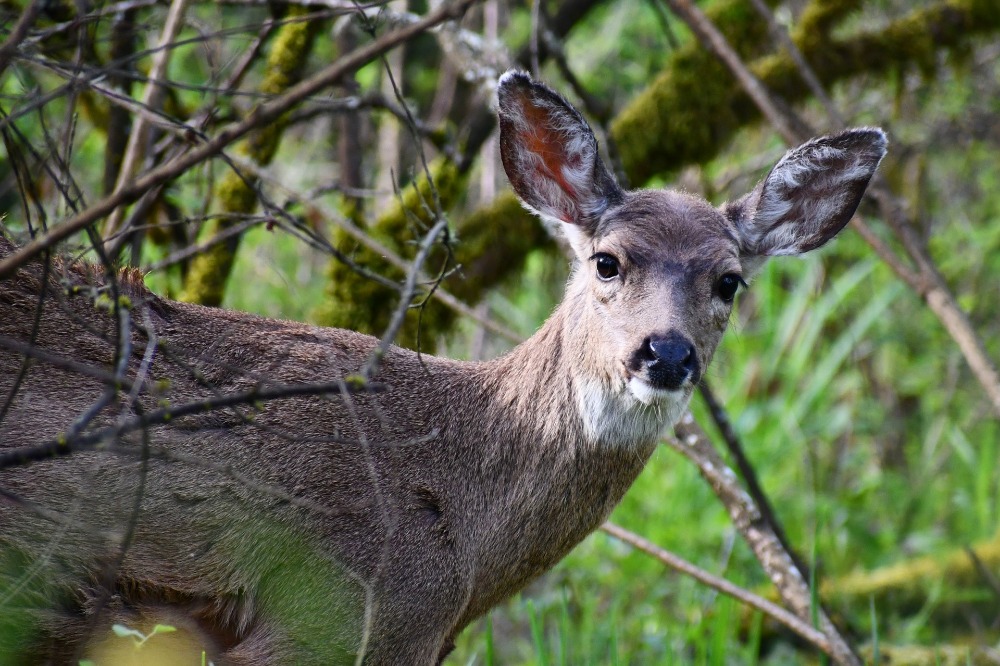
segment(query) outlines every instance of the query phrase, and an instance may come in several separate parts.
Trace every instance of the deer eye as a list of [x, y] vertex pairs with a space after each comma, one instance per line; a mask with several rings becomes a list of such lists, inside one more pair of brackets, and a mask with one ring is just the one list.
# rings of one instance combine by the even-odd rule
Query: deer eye
[[716, 292], [723, 301], [728, 303], [732, 302], [738, 290], [741, 285], [746, 286], [745, 282], [740, 275], [733, 273], [728, 273], [721, 276], [716, 283]]
[[608, 281], [613, 279], [619, 275], [619, 265], [617, 260], [611, 255], [604, 253], [599, 253], [595, 255], [597, 273], [599, 278], [604, 281]]

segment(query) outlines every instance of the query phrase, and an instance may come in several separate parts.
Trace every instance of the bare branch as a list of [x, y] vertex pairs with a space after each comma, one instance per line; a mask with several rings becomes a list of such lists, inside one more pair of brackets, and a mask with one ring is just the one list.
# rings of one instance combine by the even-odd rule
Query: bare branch
[[781, 523], [758, 479], [756, 471], [744, 452], [744, 448], [723, 406], [717, 399], [704, 377], [699, 385], [699, 392], [707, 407], [711, 417], [736, 465], [749, 493], [756, 503], [761, 513], [762, 519], [768, 523], [804, 578], [809, 579], [809, 569], [795, 551], [785, 533]]
[[734, 472], [728, 467], [708, 441], [703, 432], [688, 412], [675, 427], [677, 438], [667, 438], [667, 444], [696, 464], [702, 475], [725, 506], [733, 523], [742, 535], [767, 573], [785, 603], [801, 619], [808, 622], [814, 610], [817, 614], [820, 629], [828, 641], [821, 649], [839, 664], [860, 666], [861, 661], [823, 610], [814, 608], [810, 587], [769, 525], [763, 520], [759, 509], [750, 497], [738, 486]]
[[17, 50], [27, 35], [43, 4], [42, 0], [32, 0], [28, 6], [22, 12], [7, 38], [0, 46], [0, 75], [5, 71]]
[[705, 585], [760, 611], [784, 625], [825, 653], [831, 652], [830, 640], [823, 633], [784, 608], [728, 581], [712, 574], [666, 550], [659, 547], [638, 535], [610, 522], [606, 522], [601, 528], [602, 531], [657, 559], [669, 567], [700, 582]]
[[[147, 85], [141, 102], [142, 106], [155, 112], [161, 107], [166, 93], [159, 83], [164, 78], [173, 49], [167, 48], [175, 39], [181, 27], [188, 0], [172, 0], [159, 42], [160, 50], [155, 54], [149, 76], [150, 81]], [[112, 194], [118, 193], [133, 176], [146, 154], [150, 137], [145, 115], [140, 115], [133, 125], [118, 176], [118, 180]], [[121, 206], [113, 210], [105, 225], [104, 234], [106, 238], [113, 236], [117, 231], [125, 212], [125, 207]]]
[[331, 382], [284, 386], [262, 387], [218, 397], [210, 397], [172, 407], [166, 407], [125, 420], [116, 425], [78, 434], [72, 432], [51, 441], [39, 445], [9, 450], [0, 456], [0, 469], [25, 465], [35, 462], [68, 455], [74, 452], [93, 448], [103, 442], [112, 441], [132, 432], [163, 424], [183, 417], [239, 405], [250, 405], [271, 400], [301, 396], [344, 394], [354, 392], [379, 392], [384, 390], [384, 384], [369, 383], [358, 377], [358, 381], [346, 382], [342, 380]]
[[345, 56], [313, 76], [296, 85], [283, 94], [263, 103], [248, 114], [246, 118], [223, 129], [215, 137], [138, 178], [125, 187], [35, 238], [15, 253], [0, 261], [0, 279], [7, 277], [25, 261], [107, 215], [118, 206], [133, 202], [153, 187], [169, 182], [190, 168], [218, 154], [227, 146], [256, 128], [276, 120], [293, 106], [319, 91], [334, 84], [345, 74], [355, 70], [391, 48], [440, 23], [460, 16], [474, 0], [456, 0], [437, 9], [416, 23], [402, 27]]

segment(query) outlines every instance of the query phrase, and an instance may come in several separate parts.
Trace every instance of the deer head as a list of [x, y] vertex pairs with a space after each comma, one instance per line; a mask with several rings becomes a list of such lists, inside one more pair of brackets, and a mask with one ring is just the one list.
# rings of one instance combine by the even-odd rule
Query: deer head
[[697, 196], [670, 190], [622, 190], [599, 155], [597, 140], [584, 118], [561, 96], [523, 73], [510, 71], [501, 78], [498, 89], [502, 161], [512, 186], [526, 207], [563, 231], [576, 257], [563, 308], [570, 313], [563, 327], [569, 348], [576, 351], [573, 389], [589, 435], [619, 444], [646, 438], [649, 430], [669, 425], [680, 416], [714, 352], [727, 325], [736, 295], [769, 256], [795, 255], [820, 247], [834, 237], [849, 221], [886, 149], [886, 135], [877, 128], [854, 129], [808, 142], [788, 152], [750, 194], [717, 208]]

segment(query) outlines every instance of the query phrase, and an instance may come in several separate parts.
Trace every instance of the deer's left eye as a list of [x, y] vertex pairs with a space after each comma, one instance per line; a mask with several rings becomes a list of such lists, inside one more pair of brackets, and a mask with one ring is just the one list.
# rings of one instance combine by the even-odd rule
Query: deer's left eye
[[723, 301], [728, 303], [732, 302], [740, 286], [746, 286], [745, 282], [740, 275], [733, 273], [728, 273], [721, 276], [716, 283], [716, 292]]
[[597, 274], [602, 281], [608, 281], [613, 279], [619, 275], [619, 265], [617, 260], [611, 255], [604, 253], [595, 254]]

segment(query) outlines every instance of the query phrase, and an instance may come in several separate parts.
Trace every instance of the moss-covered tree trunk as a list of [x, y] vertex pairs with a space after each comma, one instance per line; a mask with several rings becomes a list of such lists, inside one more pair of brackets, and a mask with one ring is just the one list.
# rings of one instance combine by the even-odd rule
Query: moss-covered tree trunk
[[[491, 206], [483, 208], [464, 219], [452, 244], [451, 265], [459, 267], [456, 275], [445, 281], [447, 289], [460, 299], [472, 302], [478, 301], [486, 290], [521, 269], [528, 254], [535, 249], [552, 246], [551, 240], [537, 220], [524, 214], [520, 204], [511, 193], [505, 193], [496, 199]], [[333, 260], [328, 267], [329, 284], [326, 301], [315, 315], [320, 324], [378, 334], [385, 330], [399, 297], [398, 293], [359, 275], [340, 261]], [[428, 211], [419, 201], [430, 202], [426, 178], [419, 178], [415, 186], [404, 190], [400, 200], [367, 230], [378, 241], [406, 256], [408, 249], [428, 222]], [[416, 349], [418, 345], [423, 352], [433, 351], [437, 337], [451, 328], [458, 314], [436, 301], [429, 301], [420, 313], [412, 312], [396, 339], [397, 344]], [[431, 164], [435, 182], [443, 208], [453, 204], [467, 182], [467, 174], [461, 173], [452, 162], [441, 159]], [[335, 234], [340, 247], [347, 248], [353, 260], [395, 280], [402, 280], [402, 272], [390, 266], [374, 253], [364, 248], [353, 248], [346, 234]], [[444, 265], [445, 253], [441, 251], [432, 255], [424, 268], [432, 276]]]
[[[285, 17], [287, 22], [278, 30], [268, 56], [265, 75], [259, 90], [266, 97], [280, 94], [299, 81], [321, 22], [296, 20], [308, 13], [306, 7], [292, 7]], [[213, 306], [221, 304], [240, 241], [240, 235], [234, 235], [193, 258], [185, 280], [180, 300]], [[218, 182], [214, 193], [218, 208], [223, 213], [233, 214], [232, 218], [224, 217], [209, 229], [209, 235], [223, 233], [235, 223], [236, 216], [250, 214], [257, 209], [258, 199], [253, 179], [229, 169]], [[277, 151], [286, 123], [279, 122], [257, 130], [237, 146], [236, 151], [261, 166], [270, 163]]]

